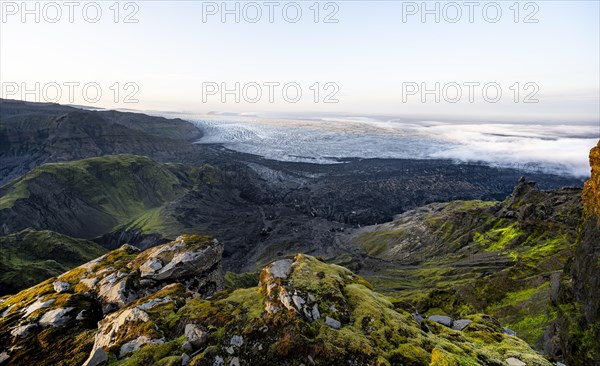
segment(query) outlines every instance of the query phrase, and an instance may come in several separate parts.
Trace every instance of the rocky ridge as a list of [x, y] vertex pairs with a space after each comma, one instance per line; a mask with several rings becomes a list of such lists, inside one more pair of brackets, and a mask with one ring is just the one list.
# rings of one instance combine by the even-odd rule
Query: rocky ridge
[[10, 364], [84, 365], [91, 366], [106, 361], [110, 350], [116, 347], [120, 356], [138, 349], [144, 344], [163, 343], [166, 336], [149, 324], [149, 313], [174, 306], [174, 302], [189, 298], [211, 296], [223, 287], [220, 263], [224, 246], [212, 238], [196, 236], [182, 236], [175, 241], [143, 252], [132, 246], [126, 245], [61, 275], [15, 295], [2, 299], [0, 306], [0, 329], [11, 330], [0, 336], [0, 346], [9, 357]]
[[141, 252], [137, 248], [126, 245], [80, 267], [2, 300], [0, 304], [0, 327], [9, 331], [0, 335], [0, 363], [15, 365], [176, 365], [325, 365], [332, 364], [373, 365], [504, 365], [512, 359], [530, 366], [550, 366], [549, 362], [517, 337], [506, 334], [498, 322], [490, 317], [476, 314], [457, 322], [461, 327], [449, 327], [438, 323], [436, 319], [417, 319], [407, 312], [397, 309], [383, 296], [373, 291], [370, 284], [346, 268], [326, 263], [315, 257], [299, 254], [292, 259], [278, 260], [265, 267], [260, 274], [258, 287], [220, 290], [223, 284], [220, 269], [221, 244], [209, 237], [183, 236], [172, 242]]

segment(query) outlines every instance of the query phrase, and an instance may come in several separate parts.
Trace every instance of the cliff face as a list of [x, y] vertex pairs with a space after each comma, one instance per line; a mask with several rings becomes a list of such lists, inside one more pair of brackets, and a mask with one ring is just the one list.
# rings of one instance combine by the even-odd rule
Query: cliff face
[[591, 178], [585, 183], [582, 195], [586, 215], [600, 218], [600, 140], [597, 146], [593, 148], [590, 152]]
[[559, 316], [558, 329], [560, 336], [561, 350], [568, 365], [580, 366], [600, 365], [600, 235], [600, 140], [598, 145], [592, 149], [590, 153], [591, 177], [585, 184], [582, 196], [584, 207], [584, 217], [580, 229], [580, 235], [575, 247], [573, 259], [566, 267], [559, 302]]

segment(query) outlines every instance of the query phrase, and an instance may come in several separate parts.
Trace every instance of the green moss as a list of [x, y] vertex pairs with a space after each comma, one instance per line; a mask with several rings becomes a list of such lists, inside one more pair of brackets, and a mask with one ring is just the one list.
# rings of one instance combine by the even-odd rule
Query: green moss
[[136, 258], [138, 252], [129, 253], [125, 250], [119, 249], [110, 252], [101, 258], [100, 261], [91, 268], [92, 273], [100, 271], [102, 269], [110, 267], [117, 269], [125, 267], [129, 262]]
[[507, 292], [505, 296], [504, 300], [497, 305], [498, 307], [505, 306], [513, 306], [518, 303], [526, 301], [531, 300], [534, 295], [546, 290], [548, 290], [550, 286], [550, 282], [546, 282], [541, 285], [537, 287], [533, 288], [524, 289], [519, 291], [513, 292]]
[[257, 287], [259, 280], [259, 272], [247, 272], [239, 274], [234, 273], [228, 271], [224, 276], [226, 287], [232, 289], [242, 288]]
[[[161, 344], [152, 344], [143, 346], [139, 351], [133, 353], [130, 358], [115, 362], [109, 363], [109, 365], [130, 366], [157, 365], [175, 365], [176, 360], [172, 357], [169, 357], [172, 353], [181, 348], [175, 339], [172, 341]], [[181, 362], [181, 358], [178, 358], [179, 365]]]
[[563, 250], [567, 249], [570, 244], [569, 240], [565, 234], [564, 234], [551, 238], [545, 239], [538, 239], [536, 243], [529, 243], [534, 244], [525, 251], [522, 256], [522, 260], [534, 263], [543, 260], [552, 256]]
[[166, 205], [165, 205], [147, 210], [132, 221], [123, 226], [122, 229], [127, 231], [136, 230], [144, 234], [150, 234], [157, 233], [167, 238], [176, 238], [184, 229], [182, 225], [172, 216], [169, 215], [165, 210]]
[[485, 247], [485, 251], [492, 252], [498, 252], [504, 250], [508, 244], [522, 234], [516, 222], [504, 227], [494, 228], [482, 234], [480, 233], [475, 233], [473, 239], [474, 242]]
[[360, 244], [361, 249], [365, 250], [368, 255], [373, 256], [377, 256], [381, 254], [385, 251], [396, 242], [399, 240], [403, 233], [403, 230], [397, 229], [398, 230], [383, 231], [369, 232], [363, 233], [356, 239]]

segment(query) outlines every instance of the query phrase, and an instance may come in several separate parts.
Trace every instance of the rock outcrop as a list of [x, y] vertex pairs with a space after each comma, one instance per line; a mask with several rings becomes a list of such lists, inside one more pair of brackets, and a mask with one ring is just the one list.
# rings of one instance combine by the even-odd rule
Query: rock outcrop
[[111, 354], [117, 358], [122, 358], [147, 345], [164, 343], [166, 335], [157, 330], [150, 320], [160, 311], [182, 305], [188, 299], [212, 296], [224, 286], [221, 271], [221, 260], [223, 245], [209, 237], [192, 235], [179, 237], [176, 241], [142, 252], [132, 245], [124, 245], [120, 248], [72, 270], [5, 299], [0, 305], [0, 329], [7, 330], [0, 335], [0, 350], [5, 351], [11, 364], [62, 365], [78, 365], [95, 366], [106, 362]]
[[299, 254], [295, 258], [276, 261], [262, 269], [259, 286], [220, 291], [220, 259], [222, 245], [208, 237], [184, 236], [173, 242], [142, 252], [127, 245], [87, 264], [6, 299], [0, 305], [0, 328], [10, 330], [0, 335], [0, 362], [18, 365], [72, 365], [97, 366], [115, 364], [140, 365], [234, 365], [315, 364], [389, 365], [404, 364], [419, 365], [442, 364], [502, 365], [506, 359], [517, 359], [531, 366], [551, 366], [548, 362], [518, 338], [505, 335], [501, 326], [490, 317], [478, 315], [462, 320], [466, 325], [460, 330], [454, 330], [429, 319], [422, 319], [420, 325], [410, 313], [397, 309], [383, 296], [372, 291], [370, 284], [346, 268], [325, 263], [317, 258]]

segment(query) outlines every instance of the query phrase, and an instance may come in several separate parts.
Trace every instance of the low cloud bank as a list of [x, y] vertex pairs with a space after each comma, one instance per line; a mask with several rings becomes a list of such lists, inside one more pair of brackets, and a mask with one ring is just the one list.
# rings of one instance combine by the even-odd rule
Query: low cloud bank
[[205, 136], [199, 143], [222, 143], [231, 149], [255, 154], [278, 160], [307, 161], [322, 163], [332, 162], [336, 158], [354, 157], [369, 158], [414, 158], [449, 159], [465, 162], [481, 162], [494, 166], [509, 167], [582, 177], [589, 176], [588, 152], [590, 148], [596, 145], [600, 135], [598, 126], [582, 124], [520, 124], [439, 122], [435, 121], [411, 121], [379, 120], [372, 118], [345, 118], [273, 119], [233, 116], [207, 116], [203, 118], [189, 118], [205, 131]]

